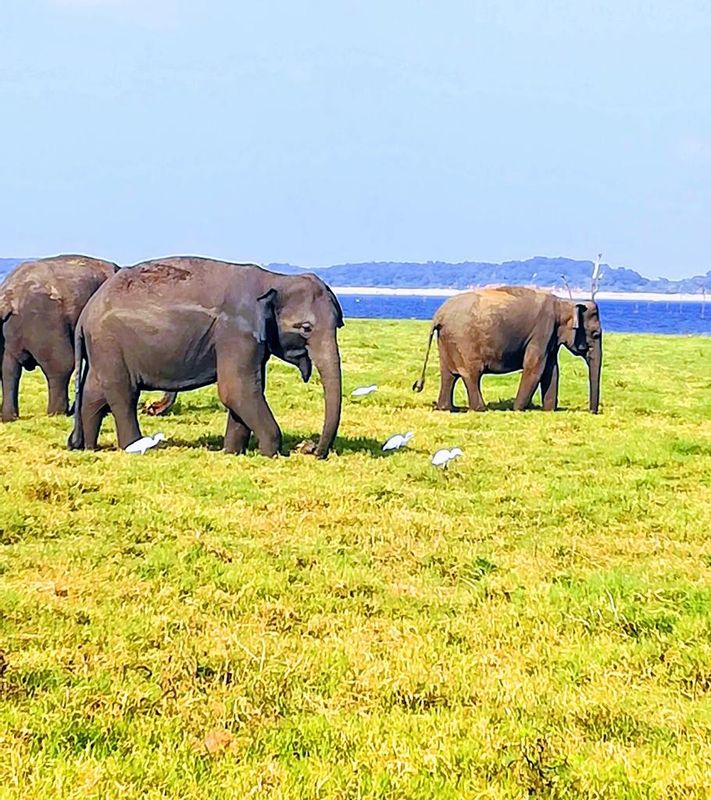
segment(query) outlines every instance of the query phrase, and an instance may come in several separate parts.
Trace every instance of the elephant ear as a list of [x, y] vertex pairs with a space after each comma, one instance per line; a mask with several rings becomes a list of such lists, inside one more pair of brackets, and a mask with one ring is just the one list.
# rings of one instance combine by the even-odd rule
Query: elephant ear
[[274, 306], [276, 301], [277, 293], [275, 289], [271, 289], [257, 299], [257, 309], [255, 329], [255, 337], [260, 344], [266, 344], [268, 341], [268, 334], [270, 323], [274, 320], [275, 316]]
[[344, 320], [342, 308], [338, 299], [333, 291], [328, 286], [324, 284], [336, 314], [336, 327], [340, 328], [344, 326]]

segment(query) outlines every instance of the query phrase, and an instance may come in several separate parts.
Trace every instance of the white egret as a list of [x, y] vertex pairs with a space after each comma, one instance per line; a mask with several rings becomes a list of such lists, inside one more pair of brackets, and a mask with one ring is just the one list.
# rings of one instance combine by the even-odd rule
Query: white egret
[[397, 450], [405, 446], [413, 437], [413, 432], [408, 432], [404, 434], [396, 434], [390, 437], [382, 446], [382, 450], [385, 451]]
[[361, 387], [354, 389], [351, 394], [354, 397], [360, 397], [369, 395], [378, 390], [378, 385], [368, 385], [370, 386]]
[[145, 436], [138, 440], [130, 444], [125, 448], [125, 452], [129, 454], [145, 454], [150, 449], [156, 446], [161, 441], [165, 441], [165, 435], [162, 433], [157, 433], [153, 436]]
[[432, 457], [431, 462], [434, 466], [445, 469], [448, 467], [449, 462], [462, 455], [463, 455], [463, 451], [457, 447], [450, 449], [439, 449]]

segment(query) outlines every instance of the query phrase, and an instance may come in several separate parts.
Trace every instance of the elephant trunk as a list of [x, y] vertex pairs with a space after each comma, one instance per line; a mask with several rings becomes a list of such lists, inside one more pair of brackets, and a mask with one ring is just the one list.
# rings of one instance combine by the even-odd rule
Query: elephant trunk
[[586, 357], [589, 373], [589, 409], [591, 413], [598, 413], [599, 405], [601, 375], [602, 355], [602, 343], [601, 339], [597, 339], [589, 350]]
[[342, 400], [342, 385], [340, 356], [335, 331], [329, 335], [309, 342], [308, 349], [323, 384], [325, 407], [323, 428], [314, 454], [319, 458], [325, 458], [333, 444], [340, 423]]

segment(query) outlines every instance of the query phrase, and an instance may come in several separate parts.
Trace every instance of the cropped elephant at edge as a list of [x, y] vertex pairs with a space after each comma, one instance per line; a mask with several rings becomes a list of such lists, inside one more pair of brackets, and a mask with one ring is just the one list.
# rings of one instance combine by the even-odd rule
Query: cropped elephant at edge
[[559, 379], [558, 350], [563, 345], [572, 353], [585, 359], [588, 366], [589, 390], [589, 411], [598, 413], [602, 359], [602, 332], [598, 307], [594, 301], [581, 302], [567, 301], [547, 292], [520, 287], [501, 287], [461, 293], [447, 300], [434, 315], [421, 376], [412, 387], [414, 391], [423, 391], [426, 368], [433, 336], [437, 331], [441, 382], [439, 396], [434, 408], [438, 410], [454, 411], [454, 387], [459, 377], [465, 382], [470, 410], [486, 410], [480, 386], [482, 374], [501, 374], [522, 370], [522, 376], [513, 406], [515, 410], [525, 410], [539, 386], [544, 410], [557, 409]]
[[2, 364], [2, 421], [7, 422], [19, 418], [19, 386], [23, 368], [32, 372], [38, 365], [46, 377], [48, 387], [47, 414], [67, 414], [69, 410], [68, 389], [74, 365], [74, 335], [78, 319], [84, 306], [97, 289], [120, 268], [114, 263], [79, 255], [62, 255], [21, 263], [0, 285], [0, 360]]
[[95, 449], [103, 416], [110, 410], [115, 419], [121, 449], [141, 438], [137, 415], [137, 401], [142, 390], [163, 390], [170, 399], [175, 393], [217, 383], [219, 397], [229, 411], [224, 443], [225, 452], [244, 453], [253, 431], [261, 453], [273, 457], [281, 448], [281, 432], [264, 396], [266, 364], [271, 354], [299, 368], [304, 382], [310, 379], [313, 363], [321, 376], [325, 402], [324, 423], [314, 454], [324, 458], [332, 446], [340, 422], [342, 384], [337, 329], [343, 325], [342, 310], [333, 292], [316, 275], [281, 275], [252, 264], [237, 264], [198, 257], [180, 256], [144, 262], [121, 271], [96, 293], [84, 310], [78, 325], [75, 350], [77, 392], [74, 429], [67, 443], [71, 449]]

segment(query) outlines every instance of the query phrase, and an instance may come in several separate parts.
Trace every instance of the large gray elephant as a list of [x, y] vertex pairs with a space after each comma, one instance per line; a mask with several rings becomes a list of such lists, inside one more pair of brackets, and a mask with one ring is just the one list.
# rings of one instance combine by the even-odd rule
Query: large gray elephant
[[74, 364], [74, 332], [80, 314], [87, 301], [102, 284], [118, 270], [118, 266], [110, 262], [79, 255], [63, 255], [25, 262], [19, 265], [0, 285], [0, 360], [2, 364], [2, 422], [8, 422], [19, 417], [19, 386], [22, 370], [34, 370], [38, 365], [48, 380], [48, 414], [68, 414], [68, 388]]
[[499, 374], [523, 370], [513, 408], [521, 411], [529, 406], [539, 385], [544, 410], [557, 409], [559, 376], [558, 351], [561, 345], [587, 361], [589, 375], [589, 411], [598, 413], [602, 359], [602, 331], [597, 303], [567, 301], [547, 292], [520, 287], [502, 287], [461, 293], [447, 300], [435, 313], [420, 379], [413, 386], [414, 391], [423, 391], [426, 367], [434, 332], [438, 333], [441, 382], [439, 397], [435, 405], [436, 410], [456, 411], [453, 400], [456, 381], [460, 378], [464, 381], [471, 410], [485, 410], [480, 387], [481, 375], [489, 373]]
[[229, 411], [224, 447], [230, 453], [244, 453], [253, 430], [261, 453], [270, 457], [278, 453], [282, 435], [264, 396], [266, 362], [272, 354], [298, 367], [305, 382], [310, 378], [313, 361], [322, 379], [325, 401], [325, 422], [314, 454], [324, 458], [333, 444], [340, 421], [342, 384], [337, 329], [343, 325], [342, 310], [333, 292], [314, 274], [291, 276], [271, 272], [251, 264], [236, 264], [210, 259], [184, 256], [148, 261], [117, 273], [88, 302], [78, 323], [75, 352], [77, 391], [74, 429], [67, 444], [73, 449], [95, 449], [102, 419], [110, 409], [116, 422], [119, 445], [122, 449], [141, 438], [137, 415], [137, 402], [141, 390], [185, 391], [217, 382], [219, 397]]

